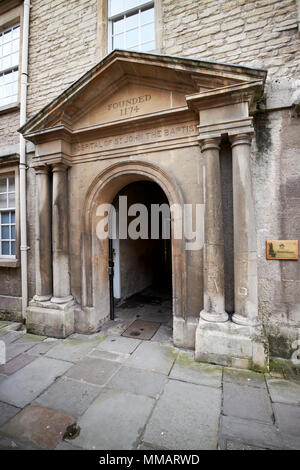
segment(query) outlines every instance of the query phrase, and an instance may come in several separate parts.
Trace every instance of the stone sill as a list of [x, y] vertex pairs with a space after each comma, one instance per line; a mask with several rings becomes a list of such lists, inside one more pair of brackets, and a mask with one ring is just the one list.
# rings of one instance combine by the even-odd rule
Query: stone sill
[[18, 259], [0, 258], [0, 269], [1, 267], [18, 268], [20, 265], [20, 261]]
[[0, 107], [0, 115], [3, 114], [15, 111], [20, 109], [20, 104], [19, 102], [16, 102]]

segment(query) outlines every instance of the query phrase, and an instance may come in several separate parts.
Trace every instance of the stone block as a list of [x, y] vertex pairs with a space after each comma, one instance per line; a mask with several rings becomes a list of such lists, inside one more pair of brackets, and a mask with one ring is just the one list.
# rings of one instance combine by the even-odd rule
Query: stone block
[[187, 352], [180, 352], [172, 369], [170, 374], [170, 378], [182, 381], [201, 385], [205, 385], [213, 387], [221, 387], [222, 379], [222, 367], [217, 366], [208, 364], [203, 364], [198, 362], [194, 360], [194, 353], [185, 351]]
[[136, 395], [126, 391], [107, 390], [102, 392], [98, 398], [93, 403], [78, 421], [81, 430], [80, 434], [76, 439], [72, 441], [72, 445], [78, 446], [85, 449], [92, 450], [127, 450], [136, 449], [139, 438], [152, 410], [155, 400], [149, 397], [140, 395]]
[[256, 420], [271, 424], [273, 423], [273, 418], [271, 402], [266, 390], [242, 385], [238, 385], [234, 383], [225, 382], [223, 386], [223, 413], [226, 415], [233, 416], [250, 420]]
[[45, 407], [62, 412], [75, 417], [79, 416], [85, 412], [88, 407], [100, 393], [99, 387], [69, 379], [63, 377], [57, 381], [52, 385], [32, 403], [37, 406]]
[[110, 388], [117, 390], [125, 390], [137, 394], [149, 396], [155, 398], [160, 394], [167, 380], [165, 375], [159, 374], [154, 372], [142, 370], [124, 366], [115, 374], [109, 382], [107, 386]]
[[281, 433], [297, 436], [299, 439], [300, 433], [300, 406], [296, 406], [279, 403], [274, 403], [273, 408], [275, 417], [275, 421]]
[[66, 375], [67, 377], [92, 384], [99, 385], [101, 386], [106, 384], [109, 380], [117, 371], [121, 367], [120, 363], [89, 357], [79, 362], [70, 369]]
[[8, 421], [20, 411], [20, 408], [0, 402], [0, 426], [1, 426]]
[[18, 407], [23, 407], [28, 404], [39, 395], [48, 387], [53, 383], [56, 378], [63, 375], [73, 364], [44, 357], [41, 357], [32, 362], [5, 379], [5, 380], [0, 383], [0, 400]]
[[195, 349], [195, 335], [199, 320], [198, 317], [189, 317], [186, 319], [179, 317], [174, 317], [173, 322], [173, 339], [174, 345], [178, 347], [188, 348]]
[[190, 449], [197, 450], [211, 450], [217, 448], [218, 434], [218, 423], [221, 406], [221, 390], [209, 387], [180, 382], [175, 380], [170, 380], [166, 386], [162, 395], [146, 427], [143, 440], [145, 444], [155, 448], [163, 448], [171, 450], [181, 449], [186, 450]]
[[75, 421], [74, 418], [55, 411], [33, 406], [27, 406], [6, 424], [1, 427], [1, 431], [7, 435], [21, 440], [25, 439], [42, 449], [54, 449], [58, 443], [63, 438], [68, 426], [72, 425]]
[[43, 335], [58, 338], [65, 338], [74, 332], [74, 312], [72, 306], [67, 310], [54, 309], [31, 306], [26, 309], [26, 327], [28, 332], [38, 335]]
[[160, 343], [152, 342], [142, 342], [126, 363], [128, 366], [152, 371], [163, 374], [168, 375], [177, 356], [178, 352], [173, 348]]
[[272, 402], [279, 403], [284, 403], [292, 405], [300, 405], [300, 385], [289, 381], [277, 379], [267, 379], [267, 383], [269, 390], [271, 396]]
[[125, 354], [130, 354], [140, 345], [141, 341], [137, 339], [118, 336], [107, 336], [99, 345], [98, 349], [108, 351], [106, 352]]

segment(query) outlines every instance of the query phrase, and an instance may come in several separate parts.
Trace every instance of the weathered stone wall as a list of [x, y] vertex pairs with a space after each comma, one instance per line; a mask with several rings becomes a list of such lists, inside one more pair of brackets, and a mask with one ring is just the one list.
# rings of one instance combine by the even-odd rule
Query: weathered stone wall
[[204, 59], [263, 68], [267, 68], [270, 75], [295, 77], [299, 74], [300, 40], [297, 25], [297, 8], [295, 0], [200, 0], [162, 0], [163, 44], [163, 52], [181, 56], [192, 56]]
[[13, 145], [18, 144], [19, 140], [19, 134], [16, 132], [19, 127], [19, 111], [13, 111], [0, 115], [0, 152], [7, 150], [7, 147]]
[[28, 100], [28, 117], [39, 110], [96, 63], [96, 52], [97, 44], [96, 40], [97, 24], [97, 0], [31, 0], [29, 54], [29, 77]]

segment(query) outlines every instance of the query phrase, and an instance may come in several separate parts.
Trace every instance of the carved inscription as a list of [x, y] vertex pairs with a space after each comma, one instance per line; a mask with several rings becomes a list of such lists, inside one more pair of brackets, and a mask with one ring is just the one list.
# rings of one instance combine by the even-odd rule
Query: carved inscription
[[124, 147], [144, 144], [168, 140], [171, 139], [197, 135], [197, 128], [195, 124], [181, 124], [183, 125], [178, 125], [148, 130], [125, 134], [121, 136], [117, 136], [99, 139], [85, 143], [74, 144], [73, 150], [75, 154], [79, 154], [116, 149]]
[[152, 96], [149, 94], [144, 94], [146, 95], [139, 96], [124, 100], [108, 104], [107, 107], [108, 111], [118, 111], [121, 118], [122, 117], [129, 117], [136, 114], [140, 112], [144, 104], [152, 100]]

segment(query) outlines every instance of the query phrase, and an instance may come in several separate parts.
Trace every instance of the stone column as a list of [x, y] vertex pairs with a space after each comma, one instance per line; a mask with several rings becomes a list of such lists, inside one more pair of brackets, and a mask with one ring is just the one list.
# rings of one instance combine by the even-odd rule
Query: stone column
[[52, 197], [53, 201], [52, 210], [52, 238], [53, 260], [53, 296], [51, 301], [58, 304], [66, 303], [72, 300], [70, 288], [69, 250], [68, 221], [68, 197], [67, 166], [61, 163], [53, 166], [52, 170], [53, 174], [53, 193]]
[[41, 302], [50, 300], [52, 295], [52, 265], [51, 232], [51, 215], [49, 179], [48, 166], [35, 167], [36, 177], [36, 235], [35, 258], [36, 280], [36, 294], [33, 299], [38, 302]]
[[259, 324], [258, 320], [257, 263], [256, 236], [254, 200], [253, 195], [250, 162], [250, 158], [251, 142], [252, 138], [251, 134], [241, 134], [231, 137], [232, 151], [233, 183], [233, 203], [234, 225], [234, 273], [235, 313], [231, 319], [237, 324], [255, 326]]
[[201, 141], [201, 148], [205, 161], [205, 240], [204, 263], [204, 308], [199, 315], [201, 319], [212, 322], [224, 322], [228, 320], [228, 315], [225, 311], [224, 286], [224, 244], [223, 227], [222, 208], [221, 185], [219, 151], [219, 145], [220, 139], [214, 138], [211, 138]]

